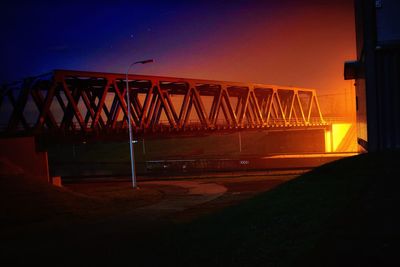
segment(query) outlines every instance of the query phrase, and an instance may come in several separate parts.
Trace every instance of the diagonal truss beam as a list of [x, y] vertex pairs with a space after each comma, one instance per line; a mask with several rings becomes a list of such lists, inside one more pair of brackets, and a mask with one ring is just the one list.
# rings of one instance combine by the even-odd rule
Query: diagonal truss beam
[[[316, 125], [326, 125], [322, 115], [315, 90], [311, 89], [243, 83], [201, 80], [139, 75], [130, 75], [129, 87], [131, 99], [131, 114], [128, 114], [126, 101], [125, 74], [118, 74], [56, 70], [48, 79], [38, 84], [33, 81], [22, 83], [18, 91], [3, 89], [6, 94], [1, 95], [0, 109], [7, 100], [12, 108], [6, 128], [0, 129], [1, 132], [31, 131], [40, 132], [59, 130], [69, 133], [105, 132], [110, 133], [127, 129], [126, 117], [131, 115], [134, 132], [148, 132], [161, 131], [166, 128], [177, 132], [195, 128], [199, 131], [227, 128], [231, 129], [277, 127], [302, 127]], [[23, 113], [29, 98], [33, 99], [38, 114], [32, 123]], [[60, 107], [57, 111], [52, 107], [52, 103]], [[22, 124], [23, 130], [17, 126]]]

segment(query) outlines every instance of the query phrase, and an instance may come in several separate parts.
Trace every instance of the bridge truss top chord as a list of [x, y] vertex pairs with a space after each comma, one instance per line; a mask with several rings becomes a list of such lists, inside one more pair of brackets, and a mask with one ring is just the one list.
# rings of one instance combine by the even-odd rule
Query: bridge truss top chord
[[282, 129], [326, 126], [328, 124], [323, 119], [315, 90], [300, 88], [259, 84], [216, 81], [139, 75], [129, 75], [129, 84], [131, 108], [131, 115], [127, 112], [125, 74], [119, 74], [61, 70], [56, 70], [48, 74], [28, 79], [5, 87], [0, 92], [0, 135], [7, 136], [21, 134], [33, 134], [60, 133], [65, 135], [72, 134], [111, 134], [127, 132], [127, 115], [131, 116], [132, 128], [137, 135], [155, 135], [187, 133], [200, 134], [207, 131], [232, 131], [244, 129], [278, 128]]

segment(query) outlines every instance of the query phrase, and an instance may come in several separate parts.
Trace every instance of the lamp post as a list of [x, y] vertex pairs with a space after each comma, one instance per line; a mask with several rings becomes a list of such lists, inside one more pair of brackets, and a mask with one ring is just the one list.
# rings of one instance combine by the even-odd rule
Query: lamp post
[[149, 60], [144, 60], [131, 63], [128, 68], [126, 72], [126, 91], [127, 89], [126, 96], [126, 100], [128, 108], [128, 113], [127, 115], [128, 119], [129, 139], [130, 149], [131, 167], [131, 171], [132, 185], [134, 189], [137, 188], [136, 181], [136, 175], [135, 168], [134, 155], [133, 144], [132, 135], [131, 114], [131, 108], [129, 92], [129, 88], [128, 75], [130, 70], [133, 65], [138, 64], [145, 64], [154, 62], [154, 60], [152, 59], [147, 59]]

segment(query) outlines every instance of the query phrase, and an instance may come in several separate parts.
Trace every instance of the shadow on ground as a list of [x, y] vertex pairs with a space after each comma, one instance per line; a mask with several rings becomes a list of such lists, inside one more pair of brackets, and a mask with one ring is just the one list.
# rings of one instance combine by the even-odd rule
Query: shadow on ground
[[[245, 183], [241, 185], [237, 181], [248, 178], [201, 180], [200, 184], [214, 184], [227, 188], [226, 192], [218, 191], [220, 195], [208, 201], [196, 203], [191, 207], [167, 213], [162, 218], [139, 220], [137, 211], [146, 207], [156, 207], [165, 196], [165, 191], [175, 200], [188, 195], [188, 187], [165, 184], [154, 185], [150, 183], [132, 196], [129, 185], [104, 184], [96, 189], [86, 184], [87, 188], [54, 188], [17, 175], [1, 177], [1, 257], [4, 262], [15, 264], [19, 263], [49, 265], [117, 264], [138, 263], [149, 265], [174, 264], [179, 266], [194, 265], [255, 266], [290, 266], [297, 265], [320, 266], [390, 266], [397, 258], [400, 218], [397, 211], [400, 200], [398, 185], [400, 152], [378, 154], [367, 154], [341, 160], [318, 168], [295, 179], [263, 179], [246, 189]], [[107, 192], [113, 192], [112, 198]]]

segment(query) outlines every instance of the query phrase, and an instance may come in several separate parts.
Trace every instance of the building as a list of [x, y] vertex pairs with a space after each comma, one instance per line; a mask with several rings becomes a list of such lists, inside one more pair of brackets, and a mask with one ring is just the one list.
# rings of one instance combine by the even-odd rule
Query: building
[[400, 0], [355, 0], [356, 43], [357, 53], [357, 60], [345, 62], [344, 73], [345, 79], [355, 79], [356, 91], [357, 128], [359, 150], [376, 151], [400, 149], [400, 26]]

